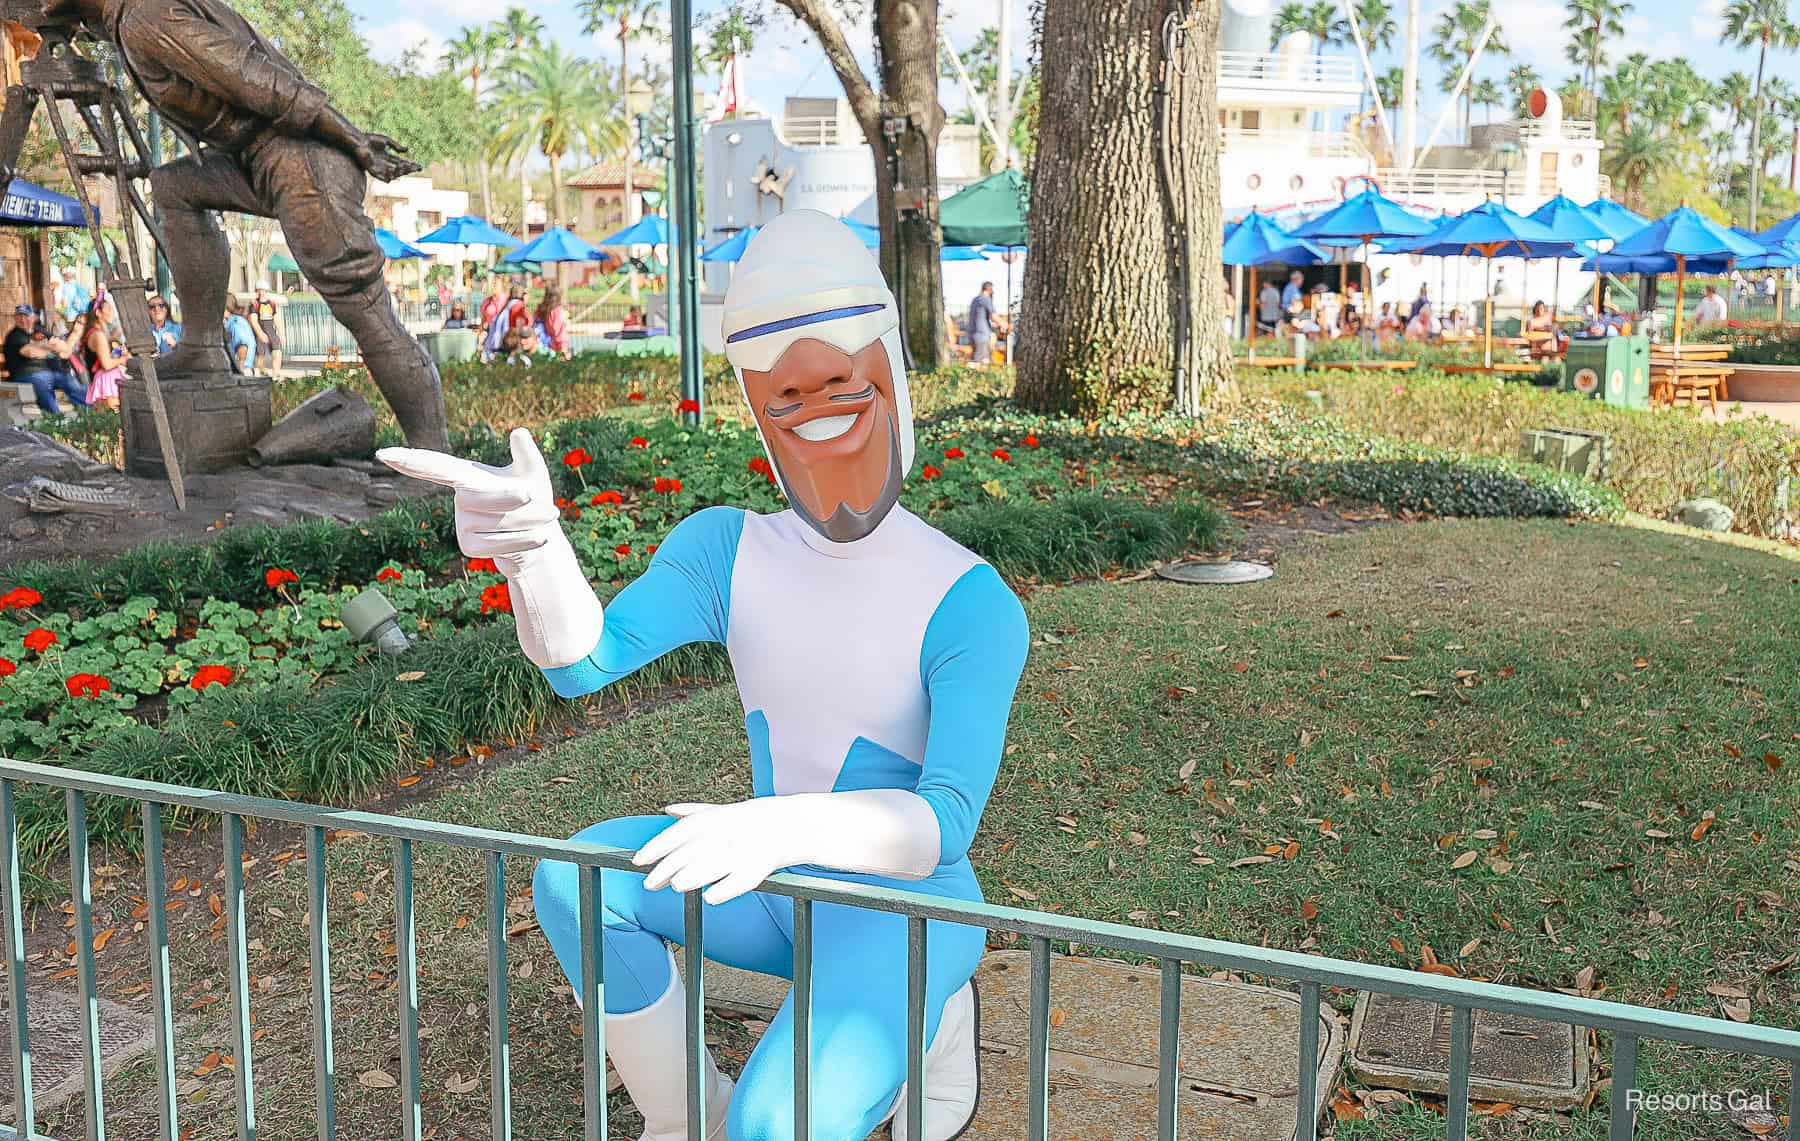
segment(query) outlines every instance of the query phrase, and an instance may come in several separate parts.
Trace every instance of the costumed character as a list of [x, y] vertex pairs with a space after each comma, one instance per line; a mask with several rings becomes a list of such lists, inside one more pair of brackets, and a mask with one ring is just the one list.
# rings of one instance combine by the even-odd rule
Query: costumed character
[[[1029, 641], [1022, 607], [992, 567], [897, 504], [915, 444], [895, 303], [873, 258], [849, 229], [821, 212], [791, 211], [765, 226], [749, 246], [725, 299], [723, 330], [729, 357], [790, 509], [770, 516], [720, 506], [698, 512], [673, 529], [644, 573], [602, 610], [561, 530], [546, 465], [526, 430], [512, 433], [513, 463], [502, 470], [423, 451], [383, 450], [381, 458], [404, 473], [455, 486], [459, 542], [467, 555], [493, 557], [509, 580], [522, 648], [564, 696], [592, 693], [684, 643], [712, 640], [728, 647], [745, 712], [754, 796], [737, 804], [674, 804], [664, 815], [604, 821], [575, 839], [631, 849], [648, 874], [602, 873], [607, 1052], [645, 1121], [644, 1141], [686, 1138], [684, 989], [667, 946], [684, 938], [683, 891], [704, 889], [707, 957], [739, 968], [792, 977], [792, 901], [754, 889], [778, 869], [974, 900], [981, 896], [967, 853], [997, 772], [1009, 710]], [[907, 920], [898, 915], [821, 903], [814, 907], [812, 1051], [813, 1132], [818, 1141], [858, 1141], [895, 1113], [895, 1136], [905, 1136]], [[928, 939], [924, 1137], [947, 1141], [968, 1127], [977, 1097], [978, 1000], [971, 980], [986, 944], [983, 930], [932, 921]], [[770, 1024], [734, 1088], [706, 1057], [708, 1139], [787, 1141], [793, 1137], [792, 998]], [[575, 865], [541, 862], [533, 892], [540, 925], [580, 994], [579, 882]]]

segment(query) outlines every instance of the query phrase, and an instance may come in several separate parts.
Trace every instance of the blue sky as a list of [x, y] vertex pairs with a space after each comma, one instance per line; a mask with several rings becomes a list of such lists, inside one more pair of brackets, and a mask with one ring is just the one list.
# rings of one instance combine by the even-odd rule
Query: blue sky
[[[1703, 73], [1715, 79], [1734, 68], [1754, 73], [1755, 54], [1722, 47], [1717, 41], [1725, 0], [1638, 0], [1623, 41], [1613, 44], [1614, 57], [1640, 50], [1659, 57], [1683, 54]], [[809, 35], [773, 3], [775, 14], [747, 64], [750, 101], [777, 113], [787, 95], [829, 95], [839, 91], [834, 75]], [[463, 24], [495, 18], [506, 0], [349, 0], [377, 54], [389, 59], [422, 42], [434, 50]], [[1563, 0], [1499, 0], [1503, 27], [1515, 58], [1530, 63], [1554, 83], [1573, 69], [1563, 58]], [[1001, 3], [1013, 4], [1017, 64], [1024, 67], [1029, 52], [1030, 0], [944, 0], [947, 36], [958, 48], [969, 43], [982, 27], [996, 23]], [[582, 36], [573, 0], [524, 0], [524, 5], [543, 17], [552, 35], [612, 62], [619, 56], [616, 38]], [[1425, 77], [1421, 86], [1428, 116], [1438, 101], [1435, 64], [1424, 60]], [[851, 41], [869, 68], [867, 24], [851, 30]], [[1426, 28], [1453, 0], [1424, 0]], [[941, 97], [949, 110], [961, 108], [961, 96], [954, 84], [944, 84]], [[1790, 72], [1799, 56], [1772, 56], [1770, 74]], [[667, 53], [666, 40], [661, 44], [633, 44], [633, 55], [648, 51]], [[721, 5], [715, 0], [695, 0], [702, 20]], [[1479, 74], [1501, 76], [1505, 68], [1490, 58]], [[1379, 70], [1399, 61], [1390, 54], [1375, 61]], [[704, 90], [715, 86], [710, 78], [701, 83]]]

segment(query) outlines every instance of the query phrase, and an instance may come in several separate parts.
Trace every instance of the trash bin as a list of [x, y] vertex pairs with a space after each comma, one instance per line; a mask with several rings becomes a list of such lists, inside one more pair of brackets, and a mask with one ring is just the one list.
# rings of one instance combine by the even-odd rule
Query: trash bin
[[1640, 409], [1649, 407], [1649, 337], [1639, 335], [1621, 337], [1577, 338], [1570, 341], [1565, 355], [1561, 388], [1590, 396], [1617, 406]]
[[434, 363], [440, 367], [448, 363], [473, 359], [477, 354], [477, 343], [475, 331], [470, 329], [447, 329], [420, 334], [418, 340]]

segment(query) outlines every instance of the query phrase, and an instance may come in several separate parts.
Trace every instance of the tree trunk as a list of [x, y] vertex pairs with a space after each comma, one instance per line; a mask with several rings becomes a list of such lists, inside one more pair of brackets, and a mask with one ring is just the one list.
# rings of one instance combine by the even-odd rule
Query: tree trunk
[[[1179, 404], [1189, 410], [1229, 389], [1229, 350], [1220, 316], [1224, 309], [1214, 54], [1219, 6], [1196, 5], [1176, 46], [1164, 134], [1159, 134], [1163, 23], [1171, 0], [1045, 0], [1039, 56], [1063, 64], [1040, 73], [1039, 166], [1031, 179], [1030, 229], [1016, 398], [1029, 408], [1082, 413], [1169, 408], [1181, 381], [1188, 391]], [[1170, 141], [1166, 180], [1160, 150], [1164, 136]]]
[[1765, 164], [1761, 151], [1761, 129], [1764, 110], [1762, 95], [1764, 73], [1770, 37], [1766, 34], [1762, 37], [1753, 103], [1753, 112], [1749, 160], [1749, 213], [1748, 226], [1753, 231], [1758, 228], [1758, 216], [1760, 201], [1760, 183]]
[[[492, 217], [492, 203], [490, 189], [489, 167], [486, 152], [478, 149], [476, 160], [483, 211], [483, 216], [491, 221]], [[480, 69], [474, 69], [472, 73], [472, 93], [478, 119], [481, 113], [480, 94]]]
[[[877, 0], [874, 18], [879, 76], [887, 113], [903, 116], [907, 124], [896, 140], [898, 156], [877, 122], [874, 133], [863, 127], [876, 157], [877, 205], [882, 232], [881, 257], [884, 275], [892, 284], [904, 315], [904, 335], [915, 371], [935, 371], [942, 363], [945, 341], [937, 162], [938, 144], [945, 117], [937, 98], [938, 0]], [[895, 157], [901, 190], [894, 193]], [[922, 208], [902, 212], [910, 204]]]

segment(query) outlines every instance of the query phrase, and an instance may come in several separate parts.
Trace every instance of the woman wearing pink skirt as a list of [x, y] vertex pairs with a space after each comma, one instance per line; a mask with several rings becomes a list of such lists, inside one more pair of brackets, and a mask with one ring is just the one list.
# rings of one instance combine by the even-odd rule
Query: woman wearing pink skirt
[[90, 306], [84, 341], [85, 355], [91, 377], [88, 390], [89, 402], [115, 409], [119, 406], [119, 383], [124, 375], [129, 353], [125, 346], [114, 344], [110, 331], [116, 316], [111, 297], [102, 290]]

